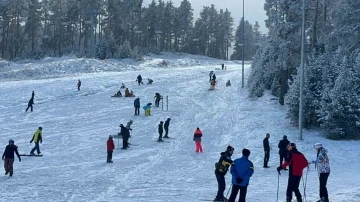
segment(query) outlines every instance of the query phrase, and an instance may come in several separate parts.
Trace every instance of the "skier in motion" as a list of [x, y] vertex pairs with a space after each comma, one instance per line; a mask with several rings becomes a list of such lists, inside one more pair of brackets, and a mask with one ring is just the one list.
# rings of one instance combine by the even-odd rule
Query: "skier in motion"
[[28, 103], [28, 107], [26, 109], [26, 113], [30, 107], [31, 111], [32, 112], [33, 112], [34, 98], [34, 96], [32, 96]]
[[38, 155], [42, 154], [41, 153], [40, 150], [39, 143], [42, 143], [42, 127], [39, 127], [37, 131], [34, 134], [30, 142], [30, 143], [34, 142], [35, 144], [34, 148], [31, 150], [30, 155], [35, 155], [34, 153], [36, 149]]
[[231, 158], [232, 155], [234, 151], [234, 149], [233, 147], [229, 145], [226, 150], [226, 151], [221, 153], [221, 156], [219, 160], [215, 165], [215, 174], [218, 184], [218, 191], [216, 196], [214, 200], [214, 202], [221, 202], [226, 201], [226, 199], [223, 195], [223, 193], [226, 187], [225, 176], [230, 166], [233, 162]]
[[6, 147], [4, 152], [2, 156], [2, 160], [4, 161], [5, 175], [9, 174], [10, 172], [10, 177], [12, 177], [13, 173], [14, 154], [14, 152], [17, 156], [20, 163], [21, 161], [21, 159], [16, 145], [14, 145], [14, 140], [10, 139], [9, 142], [9, 143]]

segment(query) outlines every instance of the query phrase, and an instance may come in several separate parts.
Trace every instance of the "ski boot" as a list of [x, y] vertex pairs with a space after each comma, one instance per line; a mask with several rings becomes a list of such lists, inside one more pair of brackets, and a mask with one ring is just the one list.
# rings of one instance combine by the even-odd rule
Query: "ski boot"
[[162, 139], [158, 139], [157, 143], [158, 142], [163, 142], [163, 140]]
[[6, 171], [5, 174], [6, 175], [10, 172], [8, 171]]
[[323, 197], [321, 199], [316, 202], [329, 202], [329, 200], [327, 198]]

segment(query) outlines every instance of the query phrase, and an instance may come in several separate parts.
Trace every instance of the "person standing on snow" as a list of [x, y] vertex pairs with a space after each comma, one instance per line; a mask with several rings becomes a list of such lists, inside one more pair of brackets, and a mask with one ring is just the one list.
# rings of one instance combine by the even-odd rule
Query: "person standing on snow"
[[[126, 126], [126, 127], [129, 132], [129, 138], [131, 138], [132, 130], [131, 126], [133, 122], [133, 120], [129, 120], [129, 121]], [[128, 145], [130, 145], [129, 141], [127, 144]]]
[[170, 120], [172, 119], [168, 118], [167, 118], [164, 124], [164, 128], [165, 132], [164, 138], [169, 138], [168, 135]]
[[155, 101], [155, 107], [159, 107], [160, 99], [161, 101], [162, 97], [159, 93], [155, 93], [154, 99], [155, 98], [156, 98]]
[[312, 162], [315, 163], [315, 167], [317, 168], [319, 175], [319, 189], [320, 200], [316, 202], [329, 202], [327, 187], [327, 182], [330, 172], [330, 168], [328, 154], [327, 156], [328, 151], [325, 149], [321, 143], [316, 143], [314, 146], [317, 152], [317, 160]]
[[250, 179], [254, 172], [254, 169], [253, 164], [248, 158], [250, 154], [250, 150], [246, 149], [242, 149], [242, 157], [235, 160], [232, 165], [230, 171], [232, 175], [232, 185], [233, 183], [231, 194], [229, 199], [228, 202], [235, 202], [236, 197], [240, 189], [240, 191], [239, 202], [245, 202], [246, 200], [247, 188], [249, 184]]
[[202, 132], [199, 128], [199, 126], [194, 133], [193, 140], [194, 142], [195, 140], [196, 151], [194, 152], [200, 153], [198, 152], [203, 152], [202, 146], [201, 144]]
[[13, 169], [14, 157], [14, 153], [16, 154], [19, 160], [19, 162], [21, 162], [21, 158], [18, 152], [17, 146], [15, 145], [14, 144], [14, 140], [11, 139], [10, 138], [9, 143], [6, 147], [2, 156], [2, 159], [4, 162], [5, 175], [8, 175], [6, 174], [10, 173], [10, 178], [13, 174]]
[[30, 155], [35, 155], [34, 153], [36, 149], [38, 155], [42, 154], [41, 153], [40, 150], [39, 143], [42, 143], [42, 127], [39, 127], [37, 131], [34, 134], [30, 142], [30, 143], [34, 142], [35, 144], [34, 148], [31, 150]]
[[165, 122], [161, 121], [160, 120], [160, 125], [159, 123], [158, 128], [159, 138], [157, 142], [163, 142], [162, 138], [163, 130], [163, 123]]
[[[285, 160], [286, 162], [287, 152], [288, 154], [287, 150], [287, 146], [290, 144], [289, 140], [288, 140], [286, 135], [284, 135], [282, 140], [280, 140], [278, 146], [279, 150], [280, 162], [280, 166], [282, 165]], [[288, 169], [283, 169], [286, 170]]]
[[291, 142], [287, 148], [287, 150], [290, 152], [289, 157], [283, 165], [278, 167], [277, 170], [279, 174], [280, 175], [281, 175], [280, 171], [288, 166], [289, 166], [289, 175], [287, 188], [286, 193], [286, 202], [291, 202], [292, 200], [292, 192], [294, 192], [297, 199], [297, 202], [303, 202], [301, 192], [300, 194], [299, 187], [303, 171], [304, 168], [308, 167], [308, 162], [304, 155], [297, 150], [296, 148], [296, 144]]
[[34, 98], [33, 96], [32, 96], [28, 103], [28, 107], [26, 109], [26, 113], [30, 107], [31, 108], [31, 112], [33, 112]]
[[110, 135], [108, 140], [107, 141], [107, 163], [113, 163], [112, 158], [113, 150], [115, 149], [114, 140], [113, 142], [113, 137], [114, 136]]
[[140, 98], [136, 98], [134, 101], [135, 114], [133, 115], [139, 115], [140, 107]]
[[233, 162], [231, 159], [231, 157], [234, 151], [234, 149], [233, 147], [229, 145], [226, 150], [225, 152], [221, 152], [221, 157], [220, 157], [218, 162], [216, 163], [215, 164], [215, 174], [218, 184], [218, 191], [214, 201], [224, 201], [225, 199], [224, 195], [223, 197], [223, 192], [224, 192], [226, 187], [225, 176], [229, 168], [232, 164]]
[[216, 77], [215, 72], [212, 76], [213, 83], [214, 82], [216, 82]]
[[213, 80], [212, 79], [213, 71], [210, 71], [209, 74], [209, 81]]
[[79, 78], [77, 85], [78, 91], [80, 91], [81, 83], [80, 79]]
[[140, 74], [137, 76], [137, 80], [136, 80], [140, 86], [141, 83], [142, 84], [143, 84], [141, 75]]
[[269, 142], [270, 134], [268, 133], [267, 132], [266, 136], [263, 141], [264, 155], [265, 153], [264, 158], [264, 163], [263, 167], [265, 168], [269, 168], [268, 163], [270, 156], [270, 146]]
[[130, 136], [129, 130], [125, 127], [124, 126], [123, 124], [120, 124], [120, 128], [121, 128], [120, 134], [122, 135], [123, 141], [123, 147], [120, 149], [124, 149], [124, 150], [128, 148], [129, 148], [128, 141], [128, 140]]

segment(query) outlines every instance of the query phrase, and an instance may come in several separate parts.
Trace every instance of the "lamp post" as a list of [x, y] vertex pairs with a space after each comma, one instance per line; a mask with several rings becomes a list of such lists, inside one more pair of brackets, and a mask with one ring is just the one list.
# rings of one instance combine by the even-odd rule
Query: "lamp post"
[[304, 62], [305, 36], [305, 10], [306, 0], [302, 0], [302, 31], [301, 44], [301, 60], [300, 79], [300, 90], [299, 117], [299, 139], [301, 140], [303, 139], [302, 135], [303, 125], [303, 95], [304, 77]]
[[243, 38], [242, 42], [243, 40], [242, 49], [242, 88], [244, 88], [244, 52], [245, 36], [245, 30], [244, 15], [244, 0], [243, 1], [243, 24], [242, 23], [243, 27]]

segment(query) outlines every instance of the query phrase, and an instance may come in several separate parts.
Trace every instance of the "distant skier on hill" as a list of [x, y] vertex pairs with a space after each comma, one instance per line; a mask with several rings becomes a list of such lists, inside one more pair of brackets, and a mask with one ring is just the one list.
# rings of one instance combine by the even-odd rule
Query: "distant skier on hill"
[[200, 131], [199, 126], [194, 133], [193, 140], [195, 143], [196, 148], [195, 152], [200, 153], [204, 152], [203, 151], [203, 149], [201, 143], [201, 139], [203, 135], [201, 129]]
[[9, 143], [6, 147], [2, 156], [2, 159], [4, 162], [5, 175], [8, 175], [6, 174], [10, 173], [10, 178], [13, 174], [13, 169], [14, 157], [14, 153], [16, 154], [19, 160], [19, 162], [21, 162], [21, 158], [18, 152], [17, 146], [15, 145], [14, 144], [14, 140], [10, 139], [9, 142]]
[[123, 82], [120, 88], [122, 89], [125, 89], [126, 88], [124, 83]]
[[155, 101], [155, 107], [159, 107], [160, 99], [161, 101], [162, 97], [159, 93], [155, 93], [155, 97], [154, 95]]
[[139, 115], [140, 107], [141, 106], [140, 103], [140, 98], [136, 98], [134, 101], [135, 114], [133, 115]]
[[80, 79], [79, 78], [77, 85], [78, 91], [80, 91], [81, 83]]
[[140, 86], [141, 83], [142, 84], [143, 84], [141, 75], [140, 74], [137, 76], [137, 80], [136, 80]]
[[153, 82], [153, 80], [152, 79], [148, 79], [148, 81], [147, 85], [151, 85]]
[[30, 107], [31, 111], [32, 112], [33, 112], [34, 98], [33, 96], [32, 96], [28, 103], [28, 107], [26, 109], [26, 113]]
[[120, 134], [122, 135], [123, 141], [123, 147], [121, 149], [127, 150], [125, 149], [129, 148], [128, 141], [128, 140], [130, 136], [129, 130], [125, 127], [124, 126], [123, 124], [120, 124], [121, 131]]
[[163, 142], [162, 138], [163, 130], [163, 123], [165, 122], [161, 121], [160, 120], [160, 125], [159, 123], [158, 128], [159, 138], [157, 142]]
[[113, 150], [115, 149], [114, 140], [113, 142], [113, 137], [114, 136], [110, 135], [108, 140], [107, 141], [107, 163], [113, 163], [112, 158]]
[[168, 136], [169, 128], [170, 120], [172, 119], [168, 118], [167, 118], [165, 122], [164, 127], [165, 133], [164, 138], [170, 138]]
[[36, 149], [38, 155], [40, 155], [41, 154], [39, 144], [42, 143], [42, 127], [39, 127], [35, 133], [34, 134], [30, 142], [30, 143], [34, 142], [35, 144], [34, 148], [31, 150], [30, 155], [35, 155], [34, 153]]
[[225, 152], [221, 152], [221, 155], [217, 163], [215, 163], [215, 173], [218, 184], [218, 191], [214, 201], [224, 201], [225, 199], [224, 195], [223, 194], [225, 190], [226, 187], [225, 176], [226, 175], [229, 168], [232, 164], [233, 162], [231, 158], [232, 155], [234, 151], [234, 149], [233, 147], [229, 145], [226, 150]]

